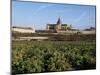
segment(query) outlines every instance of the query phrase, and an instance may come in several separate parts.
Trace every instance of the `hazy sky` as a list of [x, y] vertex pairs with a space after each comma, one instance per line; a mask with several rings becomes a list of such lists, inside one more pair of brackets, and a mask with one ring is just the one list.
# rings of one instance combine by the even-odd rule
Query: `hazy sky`
[[13, 1], [12, 4], [12, 25], [15, 26], [26, 26], [31, 27], [35, 26], [36, 29], [44, 29], [46, 28], [46, 24], [49, 23], [56, 23], [59, 16], [61, 19], [62, 23], [69, 24], [70, 26], [70, 23], [73, 27], [77, 28], [82, 29], [92, 26], [94, 27], [95, 25], [95, 6], [91, 6], [79, 5], [63, 4], [46, 3], [42, 3], [30, 2], [23, 2]]

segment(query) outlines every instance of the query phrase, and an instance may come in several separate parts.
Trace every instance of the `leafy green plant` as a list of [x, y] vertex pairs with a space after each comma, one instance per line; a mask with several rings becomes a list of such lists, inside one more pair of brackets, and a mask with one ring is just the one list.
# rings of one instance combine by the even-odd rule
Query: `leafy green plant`
[[95, 43], [93, 42], [75, 42], [53, 41], [13, 41], [12, 44], [12, 73], [14, 74], [27, 73], [31, 73], [48, 72], [64, 71], [75, 70], [80, 70], [91, 69], [95, 69], [96, 67], [96, 52]]

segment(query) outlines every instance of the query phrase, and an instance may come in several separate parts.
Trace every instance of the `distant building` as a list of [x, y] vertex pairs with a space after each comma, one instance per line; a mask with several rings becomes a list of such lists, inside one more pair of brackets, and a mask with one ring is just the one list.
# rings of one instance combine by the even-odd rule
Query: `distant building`
[[12, 29], [13, 32], [26, 33], [35, 33], [35, 28], [33, 29], [30, 27], [21, 27], [13, 26]]
[[84, 29], [82, 32], [82, 34], [96, 34], [96, 28], [95, 27], [91, 27], [87, 29]]
[[46, 30], [52, 32], [61, 32], [72, 31], [73, 30], [71, 25], [63, 24], [62, 25], [61, 21], [59, 17], [58, 20], [56, 24], [47, 24]]
[[90, 28], [83, 30], [86, 31], [95, 31], [97, 29], [94, 27], [90, 27]]

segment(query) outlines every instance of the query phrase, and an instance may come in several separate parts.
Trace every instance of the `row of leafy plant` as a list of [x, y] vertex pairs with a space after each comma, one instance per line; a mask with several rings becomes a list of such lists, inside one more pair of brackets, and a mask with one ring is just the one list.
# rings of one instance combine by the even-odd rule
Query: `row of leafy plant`
[[12, 44], [12, 72], [13, 74], [26, 73], [31, 73], [46, 72], [50, 72], [65, 71], [78, 70], [95, 69], [96, 67], [96, 48], [95, 43], [79, 42], [71, 42], [57, 41], [53, 42], [55, 41], [13, 41]]

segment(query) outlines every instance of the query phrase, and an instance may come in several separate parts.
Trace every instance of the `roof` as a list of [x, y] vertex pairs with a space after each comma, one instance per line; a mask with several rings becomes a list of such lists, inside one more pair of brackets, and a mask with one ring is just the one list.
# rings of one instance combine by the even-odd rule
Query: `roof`
[[60, 24], [63, 26], [69, 26], [66, 24]]
[[48, 24], [46, 25], [53, 26], [58, 25], [56, 24]]
[[[46, 25], [52, 26], [56, 26], [58, 24], [48, 24]], [[61, 24], [61, 26], [69, 26], [66, 24]]]
[[24, 27], [14, 26], [11, 28], [15, 28], [24, 29], [33, 29], [30, 27]]

